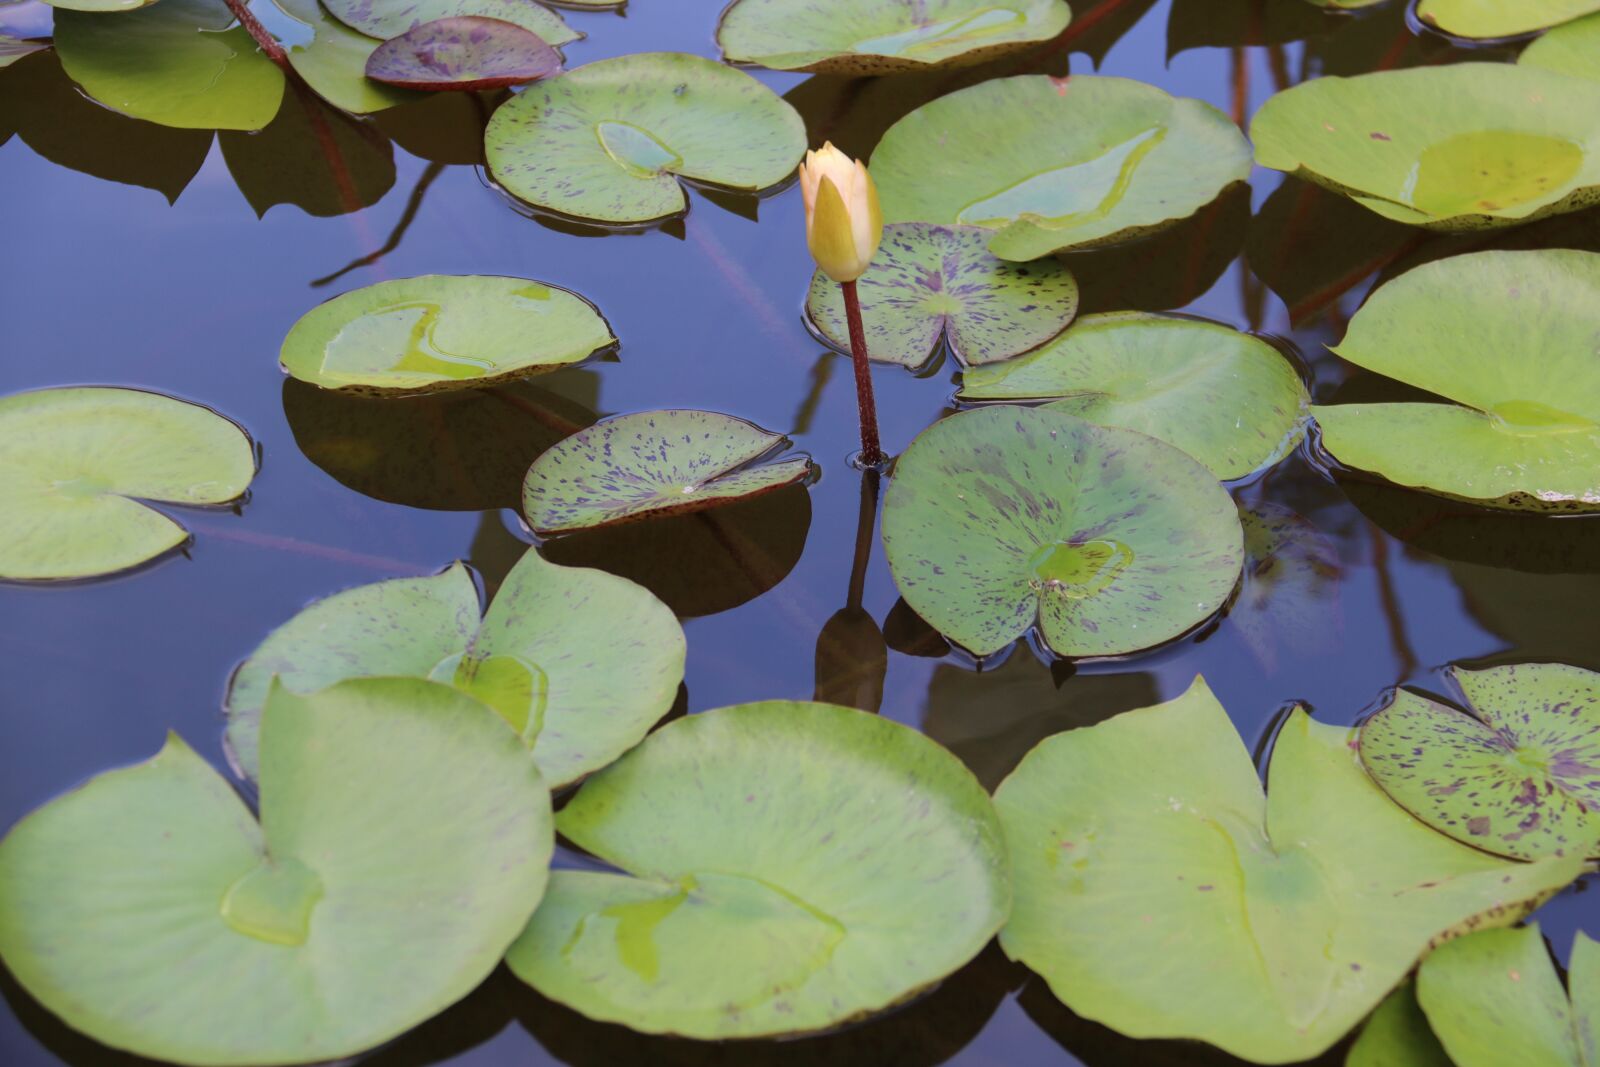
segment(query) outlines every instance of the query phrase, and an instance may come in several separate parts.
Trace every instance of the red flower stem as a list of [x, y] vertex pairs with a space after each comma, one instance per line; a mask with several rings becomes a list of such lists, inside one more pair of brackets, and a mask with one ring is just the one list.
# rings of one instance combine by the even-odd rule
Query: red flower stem
[[862, 449], [860, 460], [863, 467], [876, 468], [883, 462], [883, 456], [880, 445], [877, 416], [856, 281], [840, 282], [844, 299], [851, 343], [859, 412]]
[[245, 0], [225, 0], [226, 5], [240, 24], [257, 44], [265, 55], [281, 68], [287, 68], [289, 62], [287, 54], [279, 42], [266, 30], [249, 9]]

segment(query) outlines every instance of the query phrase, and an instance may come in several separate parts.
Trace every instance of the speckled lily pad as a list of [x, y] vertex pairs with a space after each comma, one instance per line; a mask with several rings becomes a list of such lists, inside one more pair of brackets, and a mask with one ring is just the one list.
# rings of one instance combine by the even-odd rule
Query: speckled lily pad
[[1481, 39], [1508, 37], [1532, 32], [1565, 23], [1600, 10], [1600, 0], [1417, 0], [1416, 13], [1419, 20], [1454, 36]]
[[479, 16], [460, 16], [424, 23], [378, 46], [366, 63], [366, 76], [386, 84], [426, 91], [483, 91], [520, 85], [552, 75], [561, 68], [561, 56], [539, 36], [512, 23]]
[[1600, 81], [1600, 12], [1552, 29], [1540, 36], [1525, 48], [1518, 58], [1517, 64]]
[[398, 37], [424, 24], [455, 17], [483, 17], [509, 22], [533, 33], [549, 44], [556, 47], [580, 39], [583, 35], [571, 29], [556, 12], [533, 0], [324, 0], [322, 6], [340, 22], [368, 37], [383, 41]]

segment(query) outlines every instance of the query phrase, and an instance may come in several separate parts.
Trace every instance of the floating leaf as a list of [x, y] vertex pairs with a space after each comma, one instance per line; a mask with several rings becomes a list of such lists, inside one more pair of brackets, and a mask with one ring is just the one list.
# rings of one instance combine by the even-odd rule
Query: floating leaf
[[1302, 435], [1309, 398], [1296, 370], [1269, 343], [1222, 325], [1191, 318], [1123, 312], [1087, 316], [1037, 351], [995, 366], [967, 370], [956, 399], [963, 401], [1051, 401], [1050, 407], [1099, 424], [1135, 430], [1175, 445], [1211, 469], [1220, 480], [1242, 478], [1282, 458]]
[[0, 69], [7, 67], [21, 58], [36, 52], [48, 49], [51, 45], [46, 41], [33, 41], [20, 39], [0, 33]]
[[1015, 869], [1017, 903], [1000, 940], [1005, 952], [1047, 978], [1053, 992], [1074, 1012], [1136, 1038], [1197, 1038], [1258, 1063], [1296, 1062], [1315, 1056], [1343, 1037], [1400, 981], [1429, 946], [1466, 928], [1512, 924], [1581, 872], [1579, 856], [1520, 864], [1494, 858], [1430, 831], [1388, 800], [1363, 772], [1351, 747], [1353, 730], [1314, 722], [1300, 709], [1292, 713], [1275, 740], [1267, 795], [1227, 715], [1201, 679], [1182, 698], [1048, 739], [1028, 755], [995, 795]]
[[1243, 564], [1242, 535], [1234, 504], [1210, 472], [1173, 446], [1130, 430], [1096, 426], [1061, 412], [1006, 406], [967, 412], [944, 419], [922, 433], [898, 461], [883, 512], [883, 541], [899, 591], [911, 608], [941, 632], [979, 657], [997, 653], [1037, 624], [1044, 642], [1059, 655], [1073, 657], [1118, 655], [1145, 649], [1184, 634], [1218, 610], [1235, 587]]
[[[1067, 326], [1078, 310], [1078, 287], [1071, 273], [1053, 259], [1022, 265], [1000, 260], [987, 251], [988, 231], [975, 227], [905, 223], [887, 226], [875, 259], [858, 282], [868, 352], [872, 360], [917, 368], [930, 363], [942, 339], [963, 364], [982, 364], [1008, 359], [1043, 344]], [[830, 345], [847, 352], [850, 344], [841, 288], [819, 270], [813, 274], [806, 309], [809, 323]]]
[[783, 70], [797, 70], [856, 76], [926, 71], [934, 67], [965, 67], [1035, 47], [1065, 30], [1072, 15], [1064, 0], [939, 0], [911, 5], [899, 0], [737, 0], [724, 11], [716, 35], [726, 60]]
[[80, 578], [116, 572], [145, 562], [189, 540], [183, 526], [139, 501], [212, 506], [241, 498], [255, 474], [255, 454], [250, 440], [240, 427], [205, 407], [134, 389], [84, 387], [47, 389], [0, 398], [0, 579]]
[[805, 454], [779, 455], [790, 444], [787, 438], [726, 414], [693, 410], [664, 410], [617, 416], [573, 434], [540, 456], [528, 471], [523, 494], [523, 509], [533, 529], [542, 536], [706, 509], [731, 501], [776, 490], [809, 477], [813, 466]]
[[651, 223], [683, 213], [688, 206], [679, 178], [745, 191], [763, 190], [788, 178], [804, 154], [807, 139], [799, 114], [752, 76], [701, 57], [678, 53], [644, 53], [598, 61], [535, 84], [496, 110], [485, 134], [486, 155], [494, 177], [511, 193], [539, 208], [582, 219], [613, 224]]
[[1521, 859], [1563, 855], [1600, 856], [1600, 675], [1561, 664], [1526, 664], [1473, 671], [1453, 667], [1449, 673], [1470, 711], [1461, 711], [1405, 691], [1398, 691], [1389, 705], [1362, 724], [1361, 757], [1375, 781], [1397, 802], [1434, 829], [1485, 851]]
[[1414, 981], [1408, 978], [1374, 1011], [1351, 1048], [1344, 1067], [1453, 1067], [1452, 1062], [1434, 1035], [1416, 999]]
[[1587, 147], [1600, 138], [1600, 85], [1543, 70], [1498, 63], [1462, 64], [1313, 79], [1273, 96], [1256, 114], [1250, 130], [1259, 164], [1318, 182], [1347, 195], [1386, 218], [1431, 229], [1457, 231], [1512, 225], [1600, 202], [1600, 154]]
[[355, 114], [375, 113], [411, 100], [419, 99], [421, 95], [371, 81], [365, 74], [366, 61], [381, 42], [355, 31], [333, 18], [318, 0], [272, 0], [282, 12], [305, 26], [311, 33], [310, 40], [286, 46], [291, 66], [317, 93], [337, 107]]
[[377, 1045], [443, 1010], [489, 976], [541, 897], [553, 844], [549, 792], [516, 736], [482, 705], [445, 686], [409, 679], [366, 679], [302, 698], [278, 688], [266, 706], [259, 825], [228, 783], [174, 735], [150, 762], [104, 774], [23, 819], [0, 844], [0, 956], [23, 988], [72, 1026], [111, 1047], [175, 1062], [238, 1065], [335, 1060]]
[[827, 704], [772, 701], [731, 707], [677, 719], [587, 783], [557, 817], [562, 836], [626, 873], [557, 871], [543, 905], [506, 958], [514, 973], [548, 997], [591, 1017], [647, 1032], [716, 1039], [803, 1033], [832, 1027], [901, 1002], [972, 960], [1004, 921], [1009, 907], [1008, 866], [989, 796], [955, 757], [914, 730], [870, 714]]
[[422, 25], [445, 19], [461, 17], [482, 17], [508, 22], [532, 33], [552, 46], [559, 46], [582, 38], [582, 34], [572, 30], [558, 14], [534, 0], [325, 0], [323, 6], [339, 21], [369, 37], [385, 41], [401, 36]]
[[91, 13], [132, 11], [156, 2], [156, 0], [45, 0], [50, 6], [60, 10], [87, 12]]
[[912, 112], [889, 129], [872, 155], [871, 168], [879, 187], [885, 221], [976, 224], [996, 231], [988, 248], [1002, 259], [1031, 260], [1060, 250], [1113, 244], [1159, 230], [1190, 216], [1250, 173], [1250, 148], [1239, 131], [1220, 111], [1200, 101], [1174, 98], [1154, 86], [1120, 78], [1081, 76], [1060, 79], [1034, 75], [993, 80], [944, 96]]
[[1532, 32], [1567, 22], [1600, 11], [1600, 0], [1516, 0], [1510, 4], [1503, 0], [1418, 0], [1415, 13], [1420, 21], [1455, 36], [1480, 39], [1506, 37]]
[[480, 91], [519, 85], [551, 75], [561, 68], [561, 55], [536, 34], [506, 21], [478, 16], [461, 16], [424, 23], [379, 46], [367, 61], [367, 77], [388, 84], [425, 91]]
[[1347, 404], [1313, 407], [1324, 447], [1344, 466], [1375, 473], [1395, 483], [1496, 507], [1538, 510], [1589, 510], [1600, 508], [1600, 368], [1594, 360], [1596, 332], [1600, 330], [1600, 254], [1558, 250], [1464, 254], [1421, 266], [1379, 288], [1356, 315], [1336, 353], [1353, 363], [1456, 402]]
[[490, 276], [427, 275], [382, 282], [343, 294], [311, 310], [294, 325], [283, 344], [279, 362], [288, 374], [317, 386], [370, 395], [416, 393], [495, 385], [580, 362], [617, 343], [595, 305], [569, 290], [526, 279]]
[[1600, 13], [1559, 26], [1545, 33], [1530, 44], [1518, 57], [1518, 64], [1589, 79], [1600, 79]]

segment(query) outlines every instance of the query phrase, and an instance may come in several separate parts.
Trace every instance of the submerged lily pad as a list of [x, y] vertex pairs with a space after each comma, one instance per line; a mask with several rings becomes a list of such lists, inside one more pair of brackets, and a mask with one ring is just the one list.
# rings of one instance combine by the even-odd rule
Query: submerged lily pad
[[1449, 0], [1417, 0], [1416, 13], [1419, 20], [1454, 36], [1480, 39], [1505, 37], [1528, 33], [1565, 23], [1600, 10], [1600, 0]]
[[1239, 580], [1243, 560], [1242, 533], [1235, 505], [1211, 473], [1183, 452], [1154, 438], [1119, 428], [1100, 427], [1061, 412], [1006, 406], [967, 412], [944, 419], [923, 432], [898, 461], [883, 511], [883, 541], [899, 591], [911, 608], [941, 632], [980, 658], [999, 651], [1037, 625], [1044, 642], [1059, 655], [1073, 657], [1120, 655], [1148, 648], [1189, 631], [1221, 608]]
[[561, 56], [538, 35], [503, 20], [474, 16], [461, 16], [424, 23], [378, 46], [366, 64], [367, 77], [387, 84], [427, 91], [482, 91], [524, 84], [553, 74], [561, 68]]
[[[1078, 308], [1078, 288], [1071, 272], [1053, 259], [1022, 265], [1000, 260], [986, 250], [990, 232], [976, 227], [902, 223], [886, 227], [879, 250], [858, 283], [868, 354], [874, 360], [918, 369], [934, 358], [942, 339], [963, 364], [982, 364], [1005, 360], [1036, 347], [1054, 337], [1071, 322]], [[850, 343], [841, 288], [818, 269], [813, 275], [806, 308], [809, 323], [830, 345], [848, 352]]]
[[533, 749], [534, 760], [553, 789], [606, 765], [635, 744], [671, 707], [684, 673], [685, 641], [675, 616], [643, 587], [600, 571], [557, 566], [530, 549], [510, 571], [486, 614], [480, 619], [478, 594], [470, 574], [459, 562], [435, 577], [391, 580], [354, 588], [314, 603], [274, 631], [234, 673], [226, 700], [229, 749], [247, 776], [257, 776], [261, 710], [274, 677], [293, 692], [310, 693], [347, 678], [389, 676], [429, 678], [452, 685], [492, 706]]
[[1465, 63], [1340, 77], [1318, 77], [1275, 95], [1257, 112], [1250, 129], [1258, 163], [1326, 185], [1389, 219], [1431, 229], [1457, 231], [1512, 225], [1558, 213], [1574, 211], [1600, 201], [1600, 85], [1535, 68], [1498, 63]]
[[1050, 401], [1050, 407], [1102, 425], [1136, 430], [1175, 445], [1211, 469], [1220, 480], [1242, 478], [1282, 458], [1302, 435], [1309, 398], [1298, 373], [1276, 349], [1260, 339], [1216, 323], [1185, 317], [1123, 312], [1087, 316], [1040, 349], [1022, 358], [966, 372], [956, 399], [967, 402], [1006, 401]]
[[1393, 799], [1434, 829], [1486, 851], [1521, 859], [1555, 855], [1600, 856], [1600, 674], [1561, 664], [1529, 664], [1474, 671], [1453, 667], [1449, 673], [1471, 711], [1460, 711], [1407, 691], [1398, 691], [1388, 706], [1362, 724], [1361, 756], [1370, 774]]
[[553, 840], [549, 793], [519, 740], [484, 706], [445, 686], [409, 679], [366, 679], [303, 698], [277, 688], [264, 712], [260, 824], [227, 782], [176, 736], [148, 763], [103, 774], [23, 819], [0, 844], [0, 956], [21, 985], [66, 1023], [111, 1047], [179, 1063], [242, 1065], [334, 1060], [375, 1046], [439, 1012], [481, 983], [525, 924], [544, 889]]
[[872, 155], [871, 169], [878, 184], [885, 221], [977, 225], [995, 231], [988, 248], [1002, 259], [1031, 260], [1063, 249], [1095, 247], [1124, 241], [1174, 225], [1214, 200], [1228, 185], [1246, 180], [1251, 166], [1250, 147], [1236, 126], [1216, 108], [1196, 100], [1174, 98], [1152, 85], [1114, 77], [1030, 75], [993, 80], [943, 96], [912, 112], [889, 129]]
[[50, 43], [46, 41], [35, 41], [19, 39], [5, 34], [0, 34], [0, 69], [7, 67], [21, 58], [36, 52], [45, 50], [50, 47]]
[[485, 133], [486, 156], [494, 177], [513, 195], [547, 211], [608, 224], [647, 224], [683, 213], [688, 205], [679, 177], [741, 191], [759, 191], [787, 179], [801, 160], [806, 147], [805, 125], [793, 108], [750, 75], [698, 56], [678, 53], [644, 53], [597, 61], [534, 85], [497, 109]]
[[1269, 676], [1278, 669], [1280, 649], [1300, 658], [1331, 655], [1339, 650], [1343, 619], [1341, 584], [1343, 565], [1336, 544], [1302, 516], [1287, 508], [1266, 501], [1240, 511], [1246, 555], [1245, 579], [1239, 596], [1229, 609], [1228, 624]]
[[528, 470], [523, 493], [524, 512], [536, 533], [548, 535], [694, 511], [776, 490], [807, 478], [814, 468], [806, 454], [782, 454], [789, 439], [732, 416], [697, 410], [663, 410], [624, 415], [604, 420], [566, 438], [541, 455]]
[[204, 407], [154, 393], [122, 388], [83, 387], [47, 389], [0, 398], [0, 579], [64, 579], [109, 574], [148, 561], [189, 540], [184, 527], [140, 501], [215, 506], [243, 496], [255, 473], [255, 454], [250, 439], [238, 425]]
[[496, 385], [583, 361], [617, 342], [595, 305], [572, 291], [526, 279], [491, 276], [424, 275], [419, 277], [386, 281], [346, 293], [312, 309], [293, 326], [279, 354], [282, 368], [292, 376], [321, 387], [363, 394], [409, 394]]
[[1134, 1038], [1196, 1038], [1258, 1063], [1287, 1063], [1315, 1057], [1344, 1036], [1397, 984], [1432, 944], [1467, 927], [1509, 925], [1577, 876], [1583, 865], [1576, 856], [1524, 864], [1497, 859], [1432, 832], [1387, 799], [1362, 770], [1351, 746], [1353, 730], [1314, 722], [1297, 708], [1276, 737], [1265, 796], [1248, 752], [1205, 682], [1199, 679], [1182, 698], [1047, 739], [1027, 756], [994, 797], [1015, 867], [1016, 902], [1000, 943], [1005, 952], [1045, 977], [1054, 993], [1074, 1012]]
[[860, 76], [925, 71], [934, 67], [963, 67], [991, 60], [1011, 52], [1032, 48], [1053, 38], [1067, 27], [1072, 14], [1064, 0], [935, 0], [913, 4], [899, 0], [737, 0], [724, 11], [716, 35], [726, 60], [771, 68]]
[[1421, 266], [1378, 288], [1352, 320], [1343, 342], [1333, 350], [1348, 361], [1456, 402], [1345, 404], [1312, 408], [1326, 450], [1347, 467], [1374, 473], [1398, 484], [1496, 507], [1537, 510], [1591, 510], [1600, 508], [1600, 368], [1595, 359], [1595, 338], [1600, 329], [1600, 253], [1553, 250], [1526, 252], [1487, 252], [1456, 256]]
[[513, 972], [545, 995], [588, 1016], [643, 1031], [717, 1040], [823, 1030], [897, 1004], [961, 967], [978, 953], [1006, 919], [1010, 893], [1008, 865], [991, 801], [971, 773], [950, 753], [910, 728], [871, 714], [827, 704], [772, 701], [729, 707], [676, 720], [585, 785], [557, 818], [563, 836], [623, 872], [557, 871], [541, 908], [506, 958]]
[[1517, 64], [1600, 81], [1600, 14], [1595, 14], [1560, 26], [1545, 33], [1526, 47], [1518, 58]]
[[440, 20], [461, 17], [482, 17], [511, 23], [536, 35], [552, 46], [559, 46], [580, 39], [583, 35], [571, 29], [557, 13], [533, 0], [323, 0], [322, 6], [343, 24], [369, 37], [384, 41], [399, 37], [420, 26]]

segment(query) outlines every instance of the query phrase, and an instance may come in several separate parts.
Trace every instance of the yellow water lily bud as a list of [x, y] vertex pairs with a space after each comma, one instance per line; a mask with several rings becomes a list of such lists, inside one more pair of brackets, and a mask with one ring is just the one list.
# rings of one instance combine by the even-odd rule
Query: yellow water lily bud
[[829, 142], [820, 150], [808, 151], [799, 171], [805, 212], [808, 247], [821, 269], [837, 283], [853, 282], [863, 274], [877, 249], [882, 236], [883, 222], [875, 186], [863, 162], [853, 161]]

